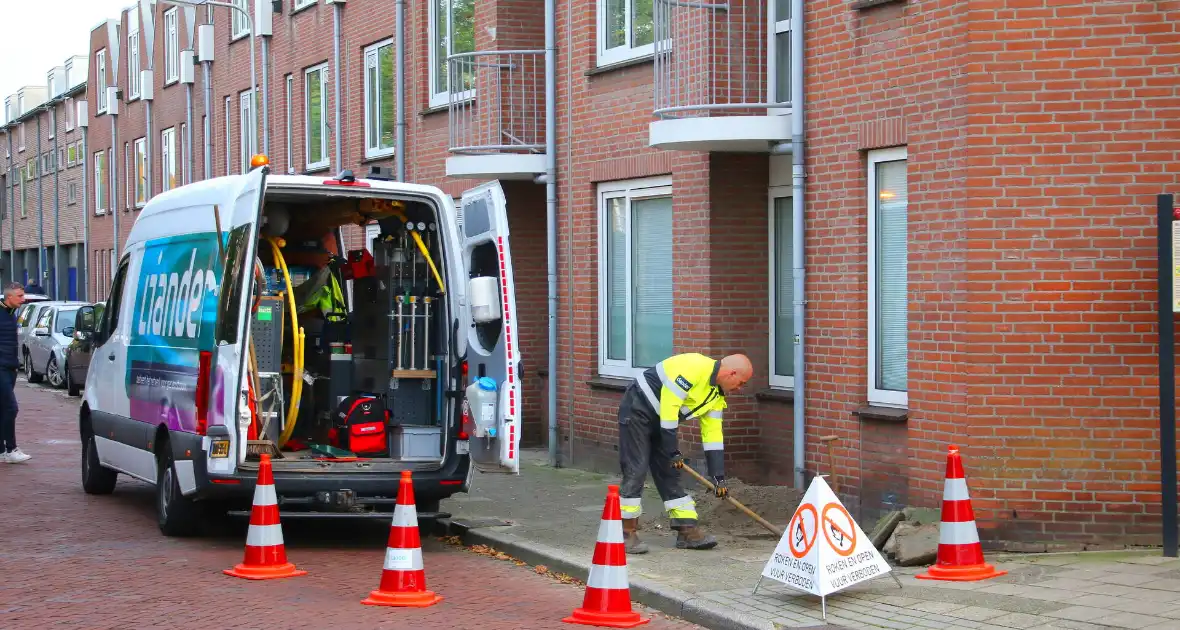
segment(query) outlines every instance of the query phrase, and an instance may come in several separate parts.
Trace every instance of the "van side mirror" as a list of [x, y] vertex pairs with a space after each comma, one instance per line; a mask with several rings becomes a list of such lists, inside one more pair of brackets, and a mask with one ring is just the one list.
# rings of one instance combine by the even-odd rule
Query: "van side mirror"
[[74, 332], [89, 335], [94, 333], [96, 329], [96, 309], [92, 306], [84, 306], [78, 309], [75, 318]]

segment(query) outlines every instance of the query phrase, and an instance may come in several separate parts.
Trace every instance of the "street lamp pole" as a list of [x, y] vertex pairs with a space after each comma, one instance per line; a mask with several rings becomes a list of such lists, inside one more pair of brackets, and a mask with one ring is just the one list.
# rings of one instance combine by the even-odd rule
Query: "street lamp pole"
[[[249, 12], [234, 4], [215, 0], [161, 0], [166, 4], [197, 7], [204, 6], [216, 6], [227, 7], [241, 13], [248, 22], [250, 34], [251, 95], [252, 101], [250, 123], [254, 143], [255, 153], [260, 146], [257, 121], [258, 109], [256, 95], [259, 87], [256, 76], [256, 50], [255, 26], [253, 18]], [[265, 99], [267, 95], [264, 91], [262, 105], [263, 109], [269, 106]]]

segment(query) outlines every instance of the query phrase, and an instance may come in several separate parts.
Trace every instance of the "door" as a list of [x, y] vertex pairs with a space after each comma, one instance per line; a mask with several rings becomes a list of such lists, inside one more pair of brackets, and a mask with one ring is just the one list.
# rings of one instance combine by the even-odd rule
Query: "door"
[[470, 456], [477, 467], [486, 472], [519, 473], [519, 457], [521, 396], [519, 334], [505, 197], [499, 183], [494, 181], [464, 192], [460, 201], [459, 222], [462, 263], [467, 281], [465, 304], [460, 311], [466, 325], [459, 328], [466, 331], [468, 372], [465, 388], [485, 376], [495, 384], [495, 405], [465, 405], [465, 411], [475, 423], [483, 420], [494, 427], [496, 431], [484, 431], [482, 436], [470, 435]]
[[[131, 310], [128, 302], [132, 299], [129, 295], [127, 279], [131, 271], [131, 255], [125, 255], [112, 279], [110, 295], [103, 312], [98, 331], [98, 344], [95, 350], [96, 369], [90, 371], [87, 380], [86, 394], [88, 401], [92, 396], [91, 408], [117, 421], [131, 418], [130, 403], [125, 380], [128, 349], [128, 337], [126, 331], [127, 313]], [[154, 478], [154, 469], [136, 470], [140, 474], [148, 474], [147, 478]]]
[[103, 305], [95, 304], [93, 309], [80, 309], [75, 316], [74, 326], [76, 331], [68, 353], [68, 365], [72, 382], [84, 384], [86, 380], [93, 355], [94, 339], [93, 334], [77, 332], [78, 327], [87, 330], [97, 330], [97, 321], [101, 321]]
[[[210, 391], [211, 400], [207, 408], [207, 425], [224, 425], [235, 438], [231, 442], [240, 446], [245, 444], [250, 417], [246, 399], [247, 393], [242, 376], [245, 372], [248, 338], [249, 300], [254, 291], [253, 262], [257, 253], [258, 227], [262, 209], [262, 200], [268, 168], [261, 167], [234, 178], [237, 182], [226, 191], [230, 195], [221, 206], [219, 220], [226, 233], [224, 253], [225, 263], [218, 296]], [[236, 461], [240, 463], [245, 460], [245, 448], [237, 448]], [[198, 407], [206, 402], [198, 399]], [[222, 460], [216, 464], [225, 465]]]

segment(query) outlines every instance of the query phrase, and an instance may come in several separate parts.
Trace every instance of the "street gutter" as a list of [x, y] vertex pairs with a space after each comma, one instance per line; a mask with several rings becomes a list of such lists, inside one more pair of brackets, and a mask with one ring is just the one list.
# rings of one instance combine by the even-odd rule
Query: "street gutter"
[[[720, 604], [641, 577], [629, 577], [631, 599], [660, 612], [715, 630], [777, 630], [778, 626], [770, 621], [733, 611]], [[436, 523], [443, 534], [459, 536], [465, 545], [485, 545], [534, 565], [544, 565], [550, 569], [584, 579], [589, 574], [590, 566], [589, 558], [575, 558], [557, 549], [512, 535], [513, 526], [485, 527], [472, 527], [461, 521], [442, 519]]]

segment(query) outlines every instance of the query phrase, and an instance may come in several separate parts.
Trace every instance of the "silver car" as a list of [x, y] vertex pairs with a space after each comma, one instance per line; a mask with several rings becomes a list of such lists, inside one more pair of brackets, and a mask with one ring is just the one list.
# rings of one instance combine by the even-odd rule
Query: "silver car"
[[26, 347], [24, 361], [26, 375], [30, 383], [40, 382], [44, 377], [53, 388], [62, 388], [65, 383], [64, 367], [66, 363], [66, 349], [71, 343], [77, 310], [88, 303], [82, 302], [53, 302], [40, 311], [25, 342]]

